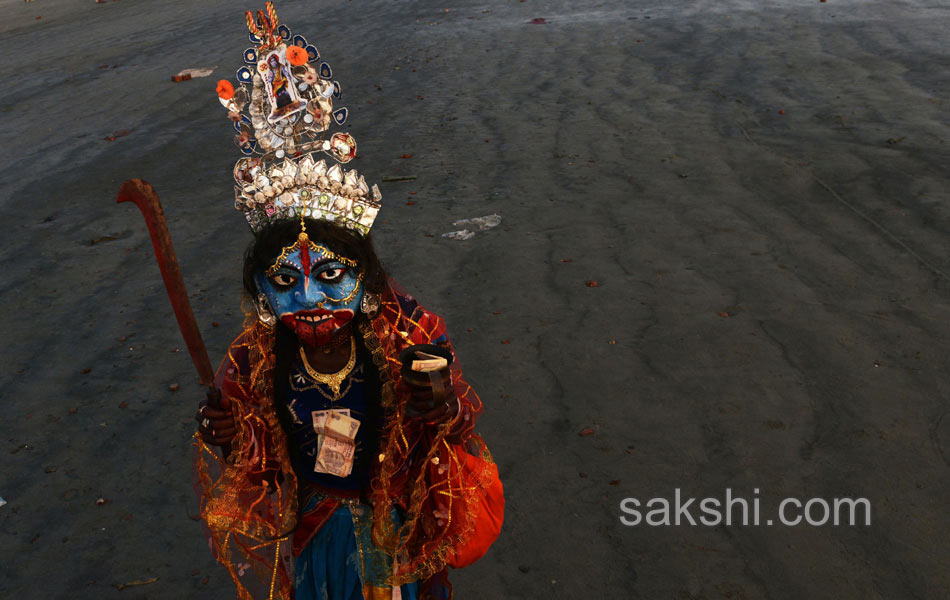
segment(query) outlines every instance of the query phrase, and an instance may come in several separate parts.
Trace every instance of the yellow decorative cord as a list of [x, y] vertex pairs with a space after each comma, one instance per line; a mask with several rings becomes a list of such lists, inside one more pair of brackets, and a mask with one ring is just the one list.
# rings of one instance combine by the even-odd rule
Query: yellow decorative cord
[[361, 575], [361, 581], [365, 582], [366, 578], [365, 561], [363, 545], [362, 525], [359, 521], [358, 517], [354, 512], [354, 505], [351, 503], [346, 503], [353, 523], [357, 546], [357, 549], [360, 557]]
[[279, 565], [280, 556], [279, 558], [280, 543], [282, 540], [287, 538], [283, 538], [277, 540], [275, 544], [275, 551], [274, 564], [270, 586], [269, 595], [269, 600], [273, 600], [274, 587], [275, 587]]
[[272, 275], [282, 266], [284, 260], [291, 254], [301, 248], [301, 240], [303, 240], [303, 244], [309, 244], [309, 250], [313, 252], [321, 252], [328, 258], [342, 263], [353, 268], [357, 267], [357, 263], [352, 259], [336, 254], [324, 246], [316, 244], [310, 240], [306, 232], [302, 232], [295, 243], [282, 249], [281, 253], [265, 273], [269, 276]]
[[361, 270], [358, 275], [357, 280], [353, 288], [346, 297], [338, 299], [329, 297], [325, 295], [326, 301], [333, 303], [346, 303], [352, 300], [355, 296], [360, 287], [365, 275], [363, 271]]

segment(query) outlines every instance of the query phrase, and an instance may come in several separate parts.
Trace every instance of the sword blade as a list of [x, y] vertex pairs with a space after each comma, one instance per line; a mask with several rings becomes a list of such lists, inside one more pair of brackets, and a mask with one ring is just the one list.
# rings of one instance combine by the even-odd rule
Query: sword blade
[[161, 274], [181, 332], [194, 365], [198, 372], [200, 383], [209, 387], [213, 385], [214, 373], [190, 303], [174, 249], [169, 234], [163, 209], [154, 188], [147, 182], [141, 179], [130, 179], [123, 183], [118, 194], [117, 203], [132, 202], [137, 205], [144, 217], [148, 228]]

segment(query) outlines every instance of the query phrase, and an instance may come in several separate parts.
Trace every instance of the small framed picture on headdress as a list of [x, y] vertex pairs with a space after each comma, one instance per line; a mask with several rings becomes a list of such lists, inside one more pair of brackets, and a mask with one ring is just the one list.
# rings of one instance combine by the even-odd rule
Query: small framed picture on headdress
[[301, 99], [297, 87], [297, 82], [293, 75], [289, 64], [281, 52], [275, 51], [267, 55], [265, 59], [257, 65], [264, 82], [266, 96], [271, 108], [268, 120], [274, 122], [284, 119], [306, 108], [306, 102]]

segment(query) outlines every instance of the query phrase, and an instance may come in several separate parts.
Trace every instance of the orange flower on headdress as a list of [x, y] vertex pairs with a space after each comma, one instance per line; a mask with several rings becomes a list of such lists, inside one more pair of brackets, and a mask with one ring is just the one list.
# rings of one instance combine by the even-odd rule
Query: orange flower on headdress
[[307, 63], [309, 59], [307, 52], [298, 46], [289, 46], [286, 51], [286, 57], [292, 66], [300, 66]]
[[228, 100], [234, 96], [235, 92], [234, 88], [230, 81], [226, 80], [219, 80], [217, 84], [216, 91], [218, 95], [221, 99]]

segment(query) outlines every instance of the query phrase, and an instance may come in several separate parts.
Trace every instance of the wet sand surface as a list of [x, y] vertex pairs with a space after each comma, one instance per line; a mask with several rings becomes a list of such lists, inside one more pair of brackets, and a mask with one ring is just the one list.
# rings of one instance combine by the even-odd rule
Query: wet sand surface
[[[412, 174], [414, 181], [381, 183], [385, 206], [372, 233], [387, 270], [426, 306], [444, 316], [467, 377], [487, 405], [479, 427], [499, 463], [508, 501], [503, 535], [482, 561], [453, 575], [457, 598], [949, 598], [950, 341], [950, 250], [947, 5], [924, 1], [516, 2], [284, 2], [276, 6], [284, 22], [316, 44], [340, 81], [360, 155], [355, 165], [371, 182]], [[234, 587], [210, 556], [199, 525], [190, 472], [192, 417], [201, 392], [174, 320], [141, 217], [133, 206], [114, 204], [121, 181], [135, 176], [150, 180], [162, 198], [196, 315], [215, 363], [241, 325], [241, 257], [251, 235], [233, 203], [229, 170], [238, 156], [213, 82], [233, 76], [246, 46], [242, 10], [261, 6], [229, 2], [6, 0], [0, 29], [2, 118], [0, 344], [0, 457], [0, 596], [12, 598], [230, 598]], [[622, 499], [672, 498], [677, 487], [684, 497], [759, 497], [763, 517], [760, 526], [623, 526]], [[871, 526], [766, 526], [783, 498], [867, 498], [873, 507]], [[446, 238], [457, 220], [495, 214], [503, 221], [465, 241]], [[209, 77], [173, 84], [171, 74], [196, 67], [218, 67]], [[156, 580], [119, 591], [116, 584]]]

